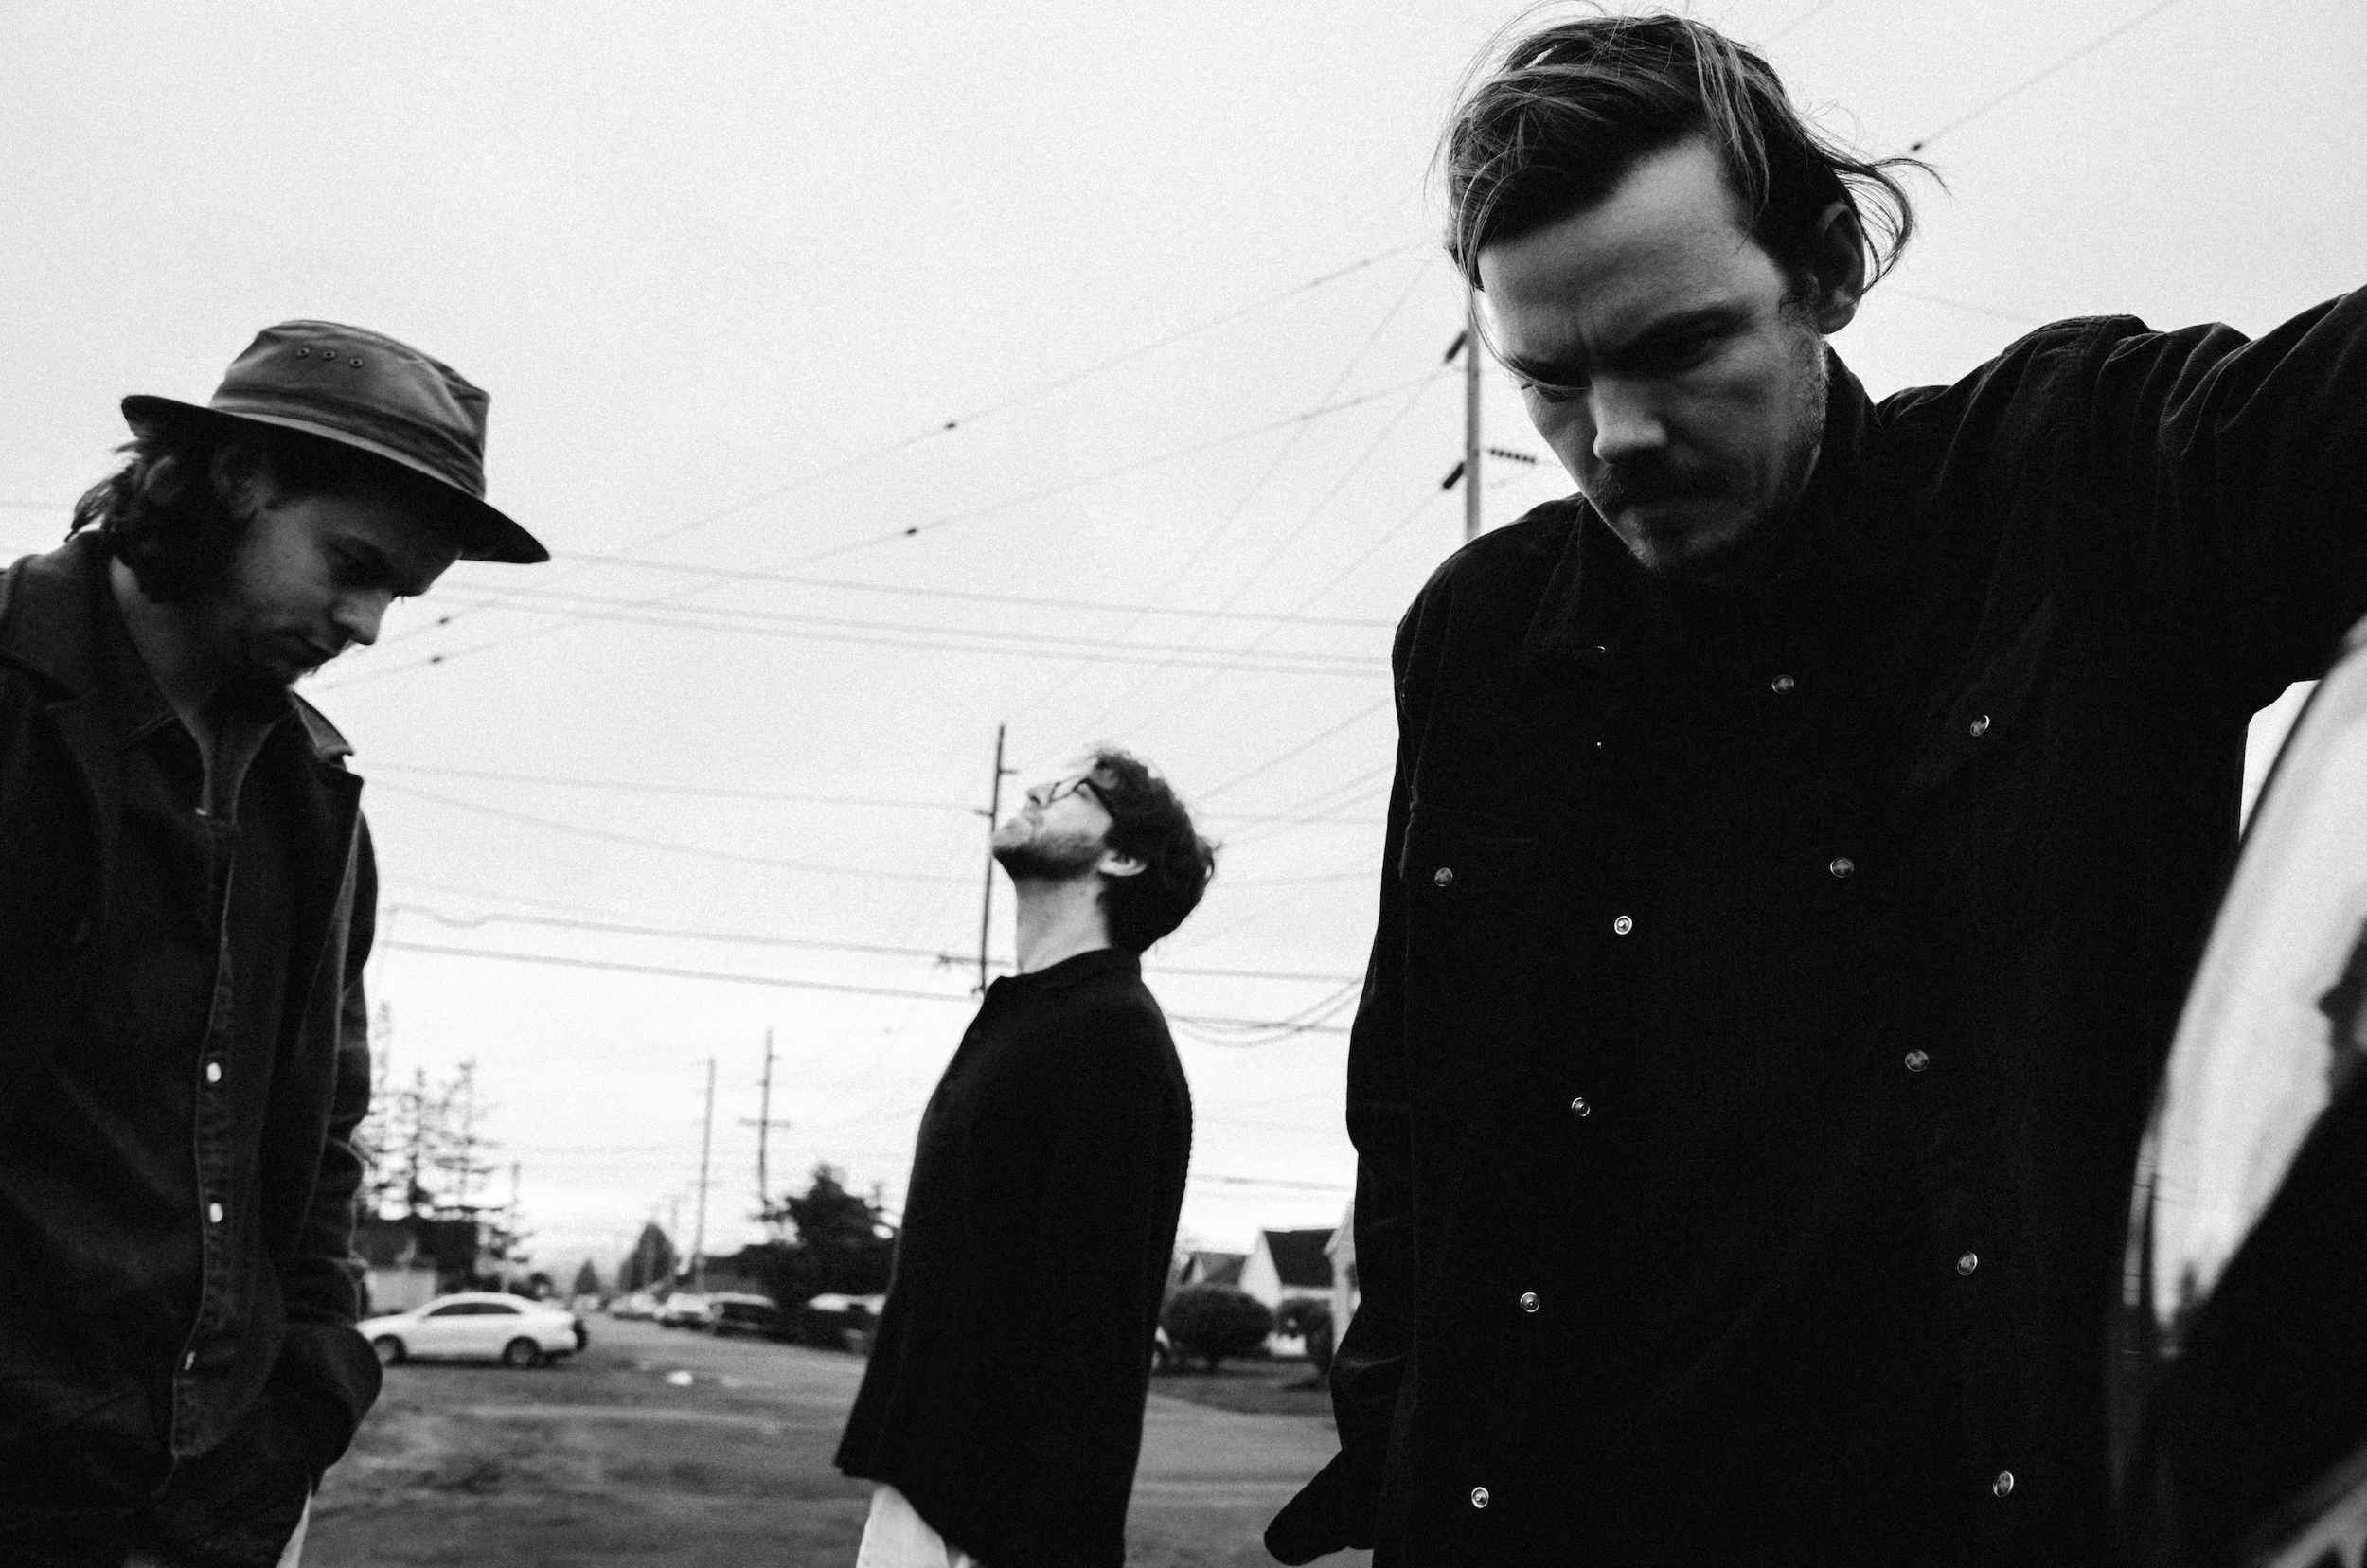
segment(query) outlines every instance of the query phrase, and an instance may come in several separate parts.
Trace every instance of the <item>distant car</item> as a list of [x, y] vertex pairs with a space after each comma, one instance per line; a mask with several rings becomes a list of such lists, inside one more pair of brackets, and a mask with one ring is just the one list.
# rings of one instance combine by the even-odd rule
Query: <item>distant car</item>
[[656, 1322], [662, 1327], [692, 1327], [703, 1324], [709, 1296], [702, 1292], [677, 1292], [661, 1303], [653, 1314]]
[[885, 1298], [881, 1294], [858, 1296], [826, 1292], [805, 1301], [794, 1320], [795, 1337], [804, 1344], [827, 1348], [866, 1351]]
[[742, 1334], [782, 1341], [792, 1337], [792, 1321], [770, 1298], [747, 1293], [732, 1292], [710, 1295], [704, 1327], [719, 1336]]
[[495, 1292], [465, 1292], [440, 1297], [412, 1310], [365, 1320], [358, 1326], [385, 1365], [415, 1359], [493, 1359], [510, 1366], [530, 1367], [575, 1353], [588, 1341], [588, 1334], [576, 1314], [544, 1303]]
[[612, 1317], [630, 1320], [650, 1320], [656, 1316], [660, 1302], [653, 1293], [647, 1292], [635, 1292], [611, 1302], [607, 1310]]

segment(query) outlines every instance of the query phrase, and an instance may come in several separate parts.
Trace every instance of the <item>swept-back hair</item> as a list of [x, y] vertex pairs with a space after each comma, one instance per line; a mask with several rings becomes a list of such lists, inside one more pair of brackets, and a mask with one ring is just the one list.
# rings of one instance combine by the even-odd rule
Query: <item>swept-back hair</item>
[[1641, 160], [1696, 136], [1714, 147], [1752, 235], [1796, 285], [1815, 279], [1817, 220], [1837, 200], [1857, 215], [1872, 279], [1894, 266], [1915, 229], [1912, 202], [1894, 170], [1930, 168], [1911, 156], [1860, 160], [1798, 113], [1767, 60], [1702, 23], [1665, 13], [1628, 17], [1593, 14], [1500, 37], [1468, 70], [1437, 152], [1450, 209], [1447, 249], [1470, 284], [1479, 287], [1477, 255], [1488, 244], [1522, 236], [1601, 201]]
[[1138, 954], [1177, 928], [1201, 899], [1215, 869], [1216, 847], [1198, 833], [1187, 810], [1167, 782], [1145, 763], [1127, 753], [1106, 747], [1097, 751], [1086, 775], [1094, 794], [1112, 819], [1105, 842], [1110, 848], [1141, 861], [1144, 870], [1129, 877], [1104, 877], [1101, 902], [1112, 946]]

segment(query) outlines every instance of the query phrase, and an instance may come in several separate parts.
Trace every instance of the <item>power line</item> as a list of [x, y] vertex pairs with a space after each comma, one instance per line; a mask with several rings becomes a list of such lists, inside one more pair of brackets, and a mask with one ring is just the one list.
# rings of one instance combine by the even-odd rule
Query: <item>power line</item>
[[[948, 992], [859, 985], [538, 953], [461, 947], [389, 938], [376, 941], [373, 948], [523, 964], [590, 970], [846, 994], [889, 997], [976, 1006], [976, 998], [969, 992]], [[1224, 1028], [1280, 1030], [1277, 1039], [1311, 1032], [1344, 1034], [1345, 1028], [1323, 1024], [1288, 1025], [1211, 1015], [1169, 1014], [1170, 1023]]]
[[[915, 536], [1065, 493], [1361, 406], [1419, 385], [1419, 379], [1215, 437], [1178, 447], [1068, 481], [810, 554], [792, 564], [804, 565], [894, 540]], [[472, 646], [382, 668], [365, 670], [324, 686], [322, 690], [334, 690], [435, 667], [594, 619], [613, 619], [632, 624], [678, 625], [661, 620], [641, 621], [623, 612], [573, 611], [545, 625], [498, 636]], [[862, 642], [862, 637], [813, 633], [780, 633], [814, 640]], [[509, 607], [509, 600], [522, 596], [516, 595], [472, 604], [471, 608]], [[700, 615], [711, 614], [703, 610], [677, 613]], [[1105, 662], [1129, 662], [1123, 655]]]
[[[473, 917], [457, 917], [427, 905], [394, 901], [385, 906], [389, 913], [420, 914], [441, 924], [461, 929], [478, 929], [488, 924], [522, 924], [609, 934], [653, 936], [719, 943], [827, 951], [902, 958], [920, 957], [947, 967], [970, 963], [970, 956], [941, 949], [783, 936], [674, 926], [551, 917], [495, 911]], [[1237, 969], [1146, 963], [1147, 971], [1184, 976], [1359, 985], [1361, 976], [1305, 971]], [[1011, 959], [994, 958], [990, 967], [1009, 971]]]
[[1379, 252], [1075, 370], [1051, 377], [993, 402], [931, 423], [849, 457], [644, 536], [626, 547], [638, 550], [682, 536], [749, 508], [815, 486], [932, 439], [979, 422], [1163, 348], [1293, 299], [1384, 261], [1424, 247], [1429, 241], [1414, 241]]
[[1175, 607], [869, 582], [763, 570], [656, 560], [639, 555], [555, 551], [554, 560], [789, 586], [1059, 610], [1197, 619], [1228, 619], [1263, 622], [1283, 621], [1357, 629], [1391, 629], [1393, 621], [1373, 617], [1295, 615], [1284, 613]]
[[2180, 4], [2183, 0], [2158, 0], [2157, 4], [2076, 48], [2056, 61], [1955, 117], [1909, 145], [1908, 153], [1920, 153], [1937, 139], [1984, 116], [2104, 47], [2155, 17]]
[[[390, 773], [654, 795], [866, 808], [929, 811], [967, 814], [976, 811], [971, 803], [902, 797], [861, 796], [637, 781], [377, 761], [367, 765], [370, 775]], [[1201, 820], [1286, 827], [1312, 823], [1379, 826], [1379, 818], [1264, 813], [1195, 812]]]
[[1320, 731], [1264, 762], [1234, 776], [1214, 788], [1200, 792], [1200, 799], [1211, 798], [1264, 774], [1394, 704], [1393, 697], [1386, 697], [1361, 709], [1324, 730]]

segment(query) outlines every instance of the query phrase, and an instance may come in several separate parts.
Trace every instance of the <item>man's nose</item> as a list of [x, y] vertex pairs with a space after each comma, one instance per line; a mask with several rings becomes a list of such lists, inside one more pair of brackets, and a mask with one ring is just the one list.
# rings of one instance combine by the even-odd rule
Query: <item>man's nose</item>
[[1645, 454], [1658, 453], [1667, 445], [1667, 433], [1656, 404], [1646, 388], [1612, 378], [1599, 378], [1590, 390], [1594, 429], [1591, 451], [1598, 463], [1614, 467]]
[[384, 614], [393, 597], [383, 592], [346, 594], [340, 599], [334, 619], [351, 643], [368, 647], [377, 641]]

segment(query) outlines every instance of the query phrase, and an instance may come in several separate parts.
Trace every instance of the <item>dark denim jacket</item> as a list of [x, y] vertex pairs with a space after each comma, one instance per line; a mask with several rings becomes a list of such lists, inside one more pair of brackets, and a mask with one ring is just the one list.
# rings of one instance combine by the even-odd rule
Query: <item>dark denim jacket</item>
[[[1400, 735], [1379, 927], [1350, 1053], [1347, 1118], [1360, 1156], [1355, 1240], [1363, 1296], [1332, 1374], [1343, 1452], [1269, 1530], [1283, 1560], [1377, 1543], [1377, 1564], [1899, 1559], [1861, 1521], [1926, 1531], [1918, 1559], [2008, 1564], [2103, 1560], [2109, 1551], [2101, 1371], [2134, 1148], [2183, 986], [2234, 842], [2246, 722], [2289, 682], [2314, 675], [2367, 603], [2367, 296], [2349, 295], [2251, 343], [2223, 326], [2160, 334], [2127, 317], [2072, 321], [2038, 331], [1960, 383], [1868, 402], [1838, 365], [1820, 469], [1786, 529], [1773, 587], [1722, 603], [1650, 584], [1581, 502], [1555, 503], [1462, 550], [1436, 572], [1399, 627], [1395, 661]], [[1877, 1489], [1904, 1480], [1929, 1491], [1910, 1519]]]
[[[33, 1429], [57, 1414], [39, 1365], [0, 1366], [0, 1559], [31, 1563], [121, 1560], [120, 1533], [138, 1512], [183, 1556], [216, 1564], [274, 1561], [310, 1483], [342, 1452], [379, 1387], [377, 1361], [352, 1327], [359, 1302], [350, 1241], [360, 1167], [349, 1139], [367, 1104], [369, 1075], [361, 976], [374, 917], [375, 877], [355, 779], [341, 762], [348, 749], [327, 722], [298, 702], [302, 751], [289, 819], [278, 825], [295, 895], [283, 916], [292, 984], [277, 1040], [240, 1042], [218, 1101], [208, 1096], [198, 1136], [201, 1185], [224, 1199], [225, 1224], [240, 1243], [208, 1250], [201, 1317], [185, 1357], [149, 1367], [126, 1353], [111, 1371], [123, 1395], [53, 1431]], [[120, 744], [92, 614], [108, 557], [99, 540], [85, 537], [0, 575], [0, 1137], [79, 1014], [112, 918], [104, 900], [120, 815]], [[87, 1518], [42, 1523], [21, 1509], [67, 1500]], [[160, 1450], [154, 1408], [170, 1399], [169, 1451]], [[20, 1278], [0, 1298], [36, 1292], [42, 1282]], [[77, 1365], [80, 1383], [107, 1381]]]

